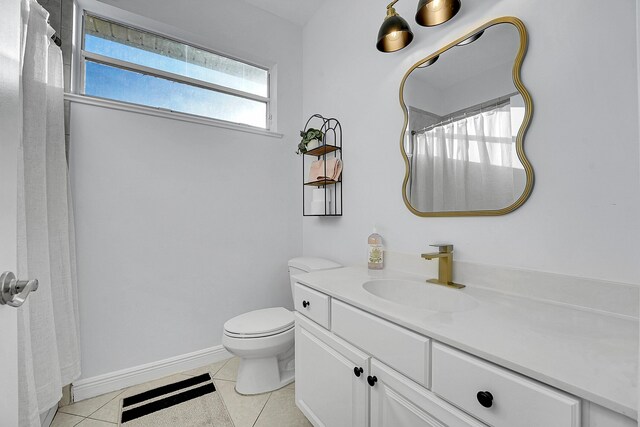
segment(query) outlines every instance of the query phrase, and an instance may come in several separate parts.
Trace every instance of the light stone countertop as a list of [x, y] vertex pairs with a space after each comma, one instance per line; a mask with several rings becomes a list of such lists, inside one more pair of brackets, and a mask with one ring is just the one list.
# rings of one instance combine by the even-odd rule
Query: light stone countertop
[[442, 313], [402, 305], [385, 300], [369, 293], [361, 286], [367, 281], [377, 279], [398, 279], [424, 281], [424, 277], [393, 270], [370, 271], [365, 267], [348, 267], [338, 269], [314, 272], [293, 276], [298, 282], [413, 331], [502, 366], [635, 419], [637, 415], [638, 341], [638, 319], [612, 315], [514, 296], [471, 286], [450, 292], [462, 292], [475, 298], [479, 304], [469, 311]]

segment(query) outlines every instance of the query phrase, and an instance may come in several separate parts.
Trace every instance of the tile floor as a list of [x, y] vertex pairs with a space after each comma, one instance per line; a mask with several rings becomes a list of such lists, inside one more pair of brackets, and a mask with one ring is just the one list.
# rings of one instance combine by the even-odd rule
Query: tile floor
[[118, 423], [120, 399], [137, 393], [208, 372], [212, 375], [216, 387], [236, 427], [305, 427], [311, 425], [295, 405], [294, 384], [273, 392], [251, 396], [244, 396], [235, 392], [235, 381], [239, 359], [232, 358], [208, 366], [174, 375], [129, 388], [82, 401], [60, 408], [51, 425], [53, 427], [112, 427]]

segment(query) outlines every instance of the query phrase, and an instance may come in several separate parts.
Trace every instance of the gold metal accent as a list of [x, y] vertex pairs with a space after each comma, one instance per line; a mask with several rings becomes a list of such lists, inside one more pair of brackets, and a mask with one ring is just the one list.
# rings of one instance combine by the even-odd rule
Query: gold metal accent
[[419, 25], [428, 27], [440, 25], [450, 20], [457, 14], [461, 7], [461, 0], [419, 0], [415, 20]]
[[[531, 97], [521, 80], [521, 70], [528, 43], [528, 35], [524, 24], [519, 18], [507, 16], [494, 19], [457, 39], [423, 59], [415, 63], [405, 74], [401, 82], [399, 93], [399, 99], [404, 115], [404, 123], [402, 132], [400, 136], [400, 150], [404, 160], [406, 171], [402, 188], [403, 199], [406, 206], [413, 214], [423, 217], [448, 217], [471, 216], [491, 216], [504, 215], [513, 211], [518, 208], [530, 197], [534, 184], [534, 174], [532, 166], [525, 154], [523, 144], [525, 135], [530, 124], [533, 112], [533, 105]], [[497, 24], [510, 24], [516, 27], [520, 36], [520, 46], [514, 62], [512, 74], [514, 84], [523, 98], [525, 105], [525, 114], [516, 138], [516, 152], [524, 168], [526, 176], [526, 183], [522, 194], [513, 204], [505, 208], [492, 210], [460, 211], [422, 212], [415, 209], [410, 203], [407, 197], [407, 185], [410, 173], [410, 167], [409, 160], [404, 150], [404, 140], [408, 124], [408, 110], [404, 100], [403, 92], [406, 81], [412, 71], [471, 37], [477, 33]]]
[[413, 39], [413, 34], [408, 24], [396, 11], [392, 6], [399, 0], [393, 0], [387, 7], [386, 16], [378, 32], [378, 38], [376, 46], [379, 51], [387, 53], [394, 52], [402, 49], [411, 43]]
[[393, 7], [399, 0], [394, 0], [386, 6], [387, 10], [387, 16], [396, 15], [398, 15]]
[[427, 253], [421, 254], [421, 257], [427, 260], [432, 260], [437, 258], [439, 260], [438, 275], [438, 279], [428, 279], [427, 282], [456, 289], [461, 289], [465, 287], [465, 285], [455, 283], [452, 281], [453, 271], [453, 245], [447, 244], [435, 244], [430, 246], [438, 247], [439, 251], [435, 253]]

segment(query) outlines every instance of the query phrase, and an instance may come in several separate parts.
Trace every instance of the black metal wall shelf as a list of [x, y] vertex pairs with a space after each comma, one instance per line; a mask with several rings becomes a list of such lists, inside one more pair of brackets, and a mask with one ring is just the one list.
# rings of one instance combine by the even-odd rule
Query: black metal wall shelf
[[[302, 155], [303, 177], [303, 216], [341, 217], [343, 211], [342, 184], [342, 174], [338, 176], [336, 180], [330, 179], [317, 179], [309, 180], [309, 173], [311, 165], [314, 160], [323, 160], [324, 170], [324, 176], [327, 176], [327, 159], [337, 158], [342, 162], [342, 130], [340, 122], [334, 118], [326, 118], [319, 114], [314, 114], [307, 121], [304, 128], [304, 133], [310, 128], [315, 128], [321, 130], [323, 134], [321, 145], [306, 152]], [[324, 190], [323, 200], [313, 200], [313, 195], [323, 194], [317, 190]]]

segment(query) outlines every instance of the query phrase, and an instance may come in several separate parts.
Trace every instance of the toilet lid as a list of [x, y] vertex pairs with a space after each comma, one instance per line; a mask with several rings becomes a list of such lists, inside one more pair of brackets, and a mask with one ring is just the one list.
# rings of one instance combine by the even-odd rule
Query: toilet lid
[[227, 321], [224, 325], [225, 332], [235, 335], [250, 336], [259, 336], [272, 335], [291, 328], [294, 324], [294, 316], [292, 312], [282, 307], [276, 307], [252, 311], [235, 317]]

